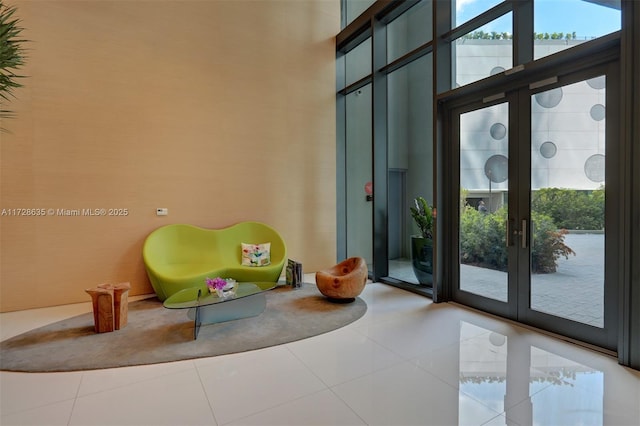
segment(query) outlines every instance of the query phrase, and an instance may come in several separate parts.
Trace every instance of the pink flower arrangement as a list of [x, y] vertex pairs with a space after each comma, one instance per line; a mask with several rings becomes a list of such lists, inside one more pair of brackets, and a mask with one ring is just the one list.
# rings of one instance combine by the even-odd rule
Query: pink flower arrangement
[[212, 290], [220, 290], [224, 289], [227, 285], [228, 284], [226, 280], [219, 277], [217, 277], [213, 279], [211, 279], [207, 277], [206, 279], [206, 283], [209, 289]]

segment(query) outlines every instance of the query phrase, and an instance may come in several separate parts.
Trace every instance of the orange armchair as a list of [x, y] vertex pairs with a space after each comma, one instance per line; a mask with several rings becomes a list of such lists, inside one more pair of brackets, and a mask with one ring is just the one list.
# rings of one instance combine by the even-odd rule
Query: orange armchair
[[316, 284], [320, 292], [331, 300], [338, 302], [352, 302], [363, 290], [368, 277], [368, 271], [366, 261], [361, 257], [351, 257], [328, 269], [316, 272]]

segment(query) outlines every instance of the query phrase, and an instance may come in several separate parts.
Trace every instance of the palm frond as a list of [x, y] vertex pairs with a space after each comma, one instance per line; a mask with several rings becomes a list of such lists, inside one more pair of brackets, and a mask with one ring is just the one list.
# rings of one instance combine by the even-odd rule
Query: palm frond
[[[17, 8], [6, 5], [0, 0], [0, 105], [3, 106], [15, 97], [13, 90], [22, 87], [20, 80], [25, 77], [19, 73], [25, 62], [25, 55], [23, 45], [27, 41], [19, 37], [23, 29], [20, 25], [20, 20], [14, 16]], [[14, 112], [2, 108], [0, 111], [0, 118], [10, 118], [14, 117]], [[1, 127], [0, 132], [7, 131]]]

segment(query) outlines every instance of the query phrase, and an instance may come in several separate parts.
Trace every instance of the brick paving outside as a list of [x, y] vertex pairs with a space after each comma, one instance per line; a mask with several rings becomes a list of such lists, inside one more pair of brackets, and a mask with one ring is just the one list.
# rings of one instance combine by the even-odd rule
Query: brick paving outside
[[[561, 257], [558, 261], [558, 270], [554, 273], [533, 275], [531, 287], [532, 291], [532, 308], [536, 310], [599, 327], [604, 326], [604, 234], [567, 234], [564, 242], [575, 251], [577, 255], [567, 258]], [[507, 301], [507, 273], [474, 266], [461, 265], [461, 283], [464, 290], [502, 301]], [[410, 282], [417, 283], [413, 275], [409, 261], [394, 261], [390, 266], [390, 276]]]

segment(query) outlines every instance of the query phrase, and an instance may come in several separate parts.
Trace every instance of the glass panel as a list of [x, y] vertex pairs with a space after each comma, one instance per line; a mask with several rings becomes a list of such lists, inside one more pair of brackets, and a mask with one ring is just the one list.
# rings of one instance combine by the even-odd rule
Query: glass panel
[[370, 74], [371, 74], [371, 38], [368, 38], [356, 47], [348, 52], [345, 56], [346, 74], [346, 85], [353, 83]]
[[500, 0], [453, 0], [452, 5], [455, 9], [452, 14], [454, 18], [452, 24], [454, 28], [464, 23], [503, 2]]
[[343, 13], [346, 13], [346, 21], [347, 25], [357, 18], [361, 14], [373, 4], [377, 0], [345, 0], [345, 6], [343, 9]]
[[590, 1], [576, 0], [534, 0], [534, 60], [543, 57], [619, 30], [621, 29], [621, 13], [619, 0], [607, 1], [600, 1], [601, 5], [595, 0]]
[[453, 88], [463, 86], [501, 72], [513, 67], [512, 42], [512, 15], [510, 11], [501, 17], [455, 40], [453, 47], [454, 53], [453, 62]]
[[372, 247], [372, 235], [373, 231], [372, 218], [372, 201], [367, 195], [367, 189], [372, 181], [372, 113], [371, 106], [372, 96], [370, 84], [346, 96], [346, 209], [347, 257], [358, 256], [366, 258], [369, 268], [371, 268], [373, 256]]
[[508, 102], [465, 113], [460, 115], [460, 190], [461, 196], [460, 209], [460, 289], [494, 299], [506, 302], [508, 286], [507, 269], [507, 251], [505, 237], [505, 223], [507, 216], [508, 176], [508, 125], [509, 109]]
[[432, 66], [432, 55], [428, 54], [395, 71], [388, 76], [388, 240], [389, 276], [413, 284], [421, 284], [432, 287], [432, 245], [420, 239], [414, 243], [424, 248], [415, 252], [423, 255], [412, 264], [412, 235], [421, 234], [411, 216], [410, 209], [416, 197], [424, 197], [430, 206], [433, 202], [432, 169], [433, 160], [432, 151], [432, 81], [430, 77]]
[[533, 224], [531, 270], [531, 309], [599, 327], [604, 327], [604, 262], [605, 136], [606, 82], [605, 75], [595, 78], [539, 93], [531, 97], [532, 116], [531, 159], [531, 203]]
[[418, 47], [428, 42], [432, 39], [432, 4], [431, 0], [424, 0], [388, 24], [387, 29], [387, 61], [391, 62], [396, 59]]

